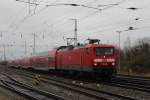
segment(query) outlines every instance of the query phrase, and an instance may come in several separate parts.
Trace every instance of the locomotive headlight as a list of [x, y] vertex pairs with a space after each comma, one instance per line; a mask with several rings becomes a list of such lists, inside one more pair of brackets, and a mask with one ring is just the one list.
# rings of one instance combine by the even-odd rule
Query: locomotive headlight
[[94, 62], [102, 62], [102, 59], [94, 59]]
[[99, 64], [95, 63], [94, 62], [94, 66], [97, 66]]
[[116, 63], [112, 63], [113, 67], [115, 64]]
[[107, 62], [114, 62], [116, 60], [114, 59], [107, 59]]

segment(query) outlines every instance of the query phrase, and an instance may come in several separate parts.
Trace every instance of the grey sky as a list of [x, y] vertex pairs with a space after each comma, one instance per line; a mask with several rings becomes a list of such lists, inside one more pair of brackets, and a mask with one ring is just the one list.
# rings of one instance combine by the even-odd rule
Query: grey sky
[[[37, 33], [36, 42], [36, 52], [45, 51], [57, 46], [65, 45], [66, 41], [63, 40], [63, 36], [65, 38], [69, 37], [73, 37], [74, 33], [74, 22], [70, 18], [78, 18], [78, 40], [83, 42], [86, 38], [97, 38], [101, 39], [102, 43], [110, 43], [116, 45], [118, 44], [118, 35], [116, 31], [123, 31], [121, 34], [121, 46], [123, 47], [127, 37], [130, 37], [132, 45], [136, 39], [144, 37], [150, 37], [150, 8], [150, 0], [38, 0], [37, 3], [42, 4], [35, 8], [35, 5], [30, 5], [30, 9], [31, 13], [29, 15], [29, 5], [26, 3], [20, 2], [13, 0], [0, 0], [0, 14], [1, 12], [0, 21], [0, 29], [2, 36], [0, 42], [1, 47], [0, 50], [0, 57], [3, 58], [3, 49], [2, 45], [5, 44], [6, 46], [6, 54], [7, 58], [17, 58], [25, 55], [25, 41], [26, 41], [27, 45], [27, 53], [26, 55], [30, 55], [32, 53], [33, 39], [33, 33]], [[46, 7], [45, 5], [50, 4], [58, 4], [60, 3], [66, 3], [64, 4], [74, 3], [82, 5], [88, 5], [86, 6], [102, 9], [101, 12], [95, 9], [83, 7], [61, 6]], [[135, 30], [130, 31], [126, 31], [130, 26], [135, 27]], [[131, 10], [126, 8], [134, 7], [139, 8], [136, 10]], [[139, 20], [135, 20], [135, 18], [139, 18]], [[19, 0], [22, 1], [29, 1], [27, 0]], [[29, 0], [32, 2], [36, 0]], [[108, 6], [101, 6], [103, 5], [110, 5]]]

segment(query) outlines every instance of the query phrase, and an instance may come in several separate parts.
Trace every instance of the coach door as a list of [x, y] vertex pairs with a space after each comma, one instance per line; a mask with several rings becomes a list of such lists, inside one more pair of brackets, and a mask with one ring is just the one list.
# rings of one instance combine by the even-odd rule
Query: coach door
[[90, 48], [85, 48], [85, 52], [83, 53], [84, 55], [83, 60], [84, 58], [84, 66], [87, 68], [90, 64]]

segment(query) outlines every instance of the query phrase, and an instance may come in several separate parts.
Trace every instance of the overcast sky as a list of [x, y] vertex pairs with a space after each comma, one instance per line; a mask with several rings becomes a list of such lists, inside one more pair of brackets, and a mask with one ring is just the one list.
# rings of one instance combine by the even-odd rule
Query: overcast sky
[[[37, 34], [36, 35], [36, 52], [40, 52], [49, 50], [57, 46], [64, 45], [66, 44], [65, 38], [72, 37], [74, 36], [74, 21], [70, 19], [77, 19], [78, 23], [77, 22], [78, 28], [78, 41], [83, 43], [85, 39], [90, 38], [96, 38], [100, 39], [102, 43], [108, 43], [118, 45], [118, 35], [116, 31], [121, 31], [121, 47], [124, 47], [124, 43], [130, 38], [132, 46], [138, 38], [150, 37], [150, 0], [30, 0], [30, 2], [35, 3], [40, 5], [24, 3], [29, 1], [27, 0], [18, 0], [20, 1], [12, 0], [0, 0], [0, 14], [1, 12], [0, 21], [0, 58], [4, 59], [3, 58], [4, 50], [3, 45], [5, 45], [6, 54], [7, 58], [18, 58], [22, 56], [29, 55], [33, 52], [32, 47], [33, 49], [33, 33]], [[84, 5], [88, 7], [78, 6], [68, 6], [64, 5], [60, 6], [59, 3], [68, 4], [73, 4]], [[133, 27], [135, 29], [131, 31], [126, 31], [129, 27]], [[25, 40], [26, 42], [27, 54], [25, 54]], [[45, 6], [48, 5], [56, 5], [58, 6]], [[127, 9], [129, 8], [138, 8], [136, 9]]]

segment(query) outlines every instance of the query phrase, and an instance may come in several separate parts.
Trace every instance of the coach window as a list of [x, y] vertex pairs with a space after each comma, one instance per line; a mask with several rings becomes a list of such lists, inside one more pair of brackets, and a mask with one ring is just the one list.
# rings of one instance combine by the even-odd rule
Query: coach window
[[89, 55], [89, 48], [86, 48], [86, 54]]

